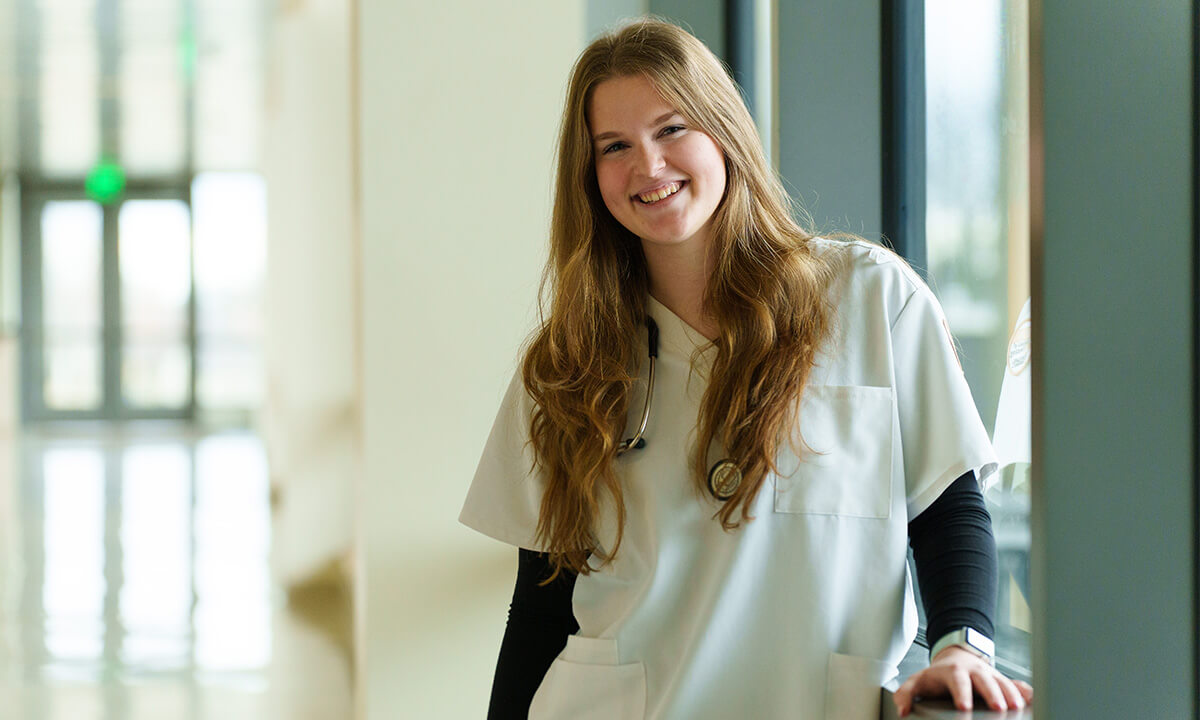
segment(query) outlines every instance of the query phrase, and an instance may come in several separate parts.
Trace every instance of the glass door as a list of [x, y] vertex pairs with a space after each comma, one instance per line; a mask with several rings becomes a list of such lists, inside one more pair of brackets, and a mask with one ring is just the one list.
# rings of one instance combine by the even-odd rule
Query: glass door
[[41, 322], [31, 338], [41, 338], [39, 384], [41, 408], [53, 413], [95, 413], [102, 409], [104, 402], [104, 384], [103, 249], [103, 212], [100, 205], [86, 200], [57, 200], [44, 203], [38, 216], [42, 256], [41, 291]]
[[191, 226], [188, 203], [180, 199], [138, 199], [125, 201], [120, 207], [118, 218], [119, 337], [118, 358], [120, 373], [121, 408], [128, 414], [144, 415], [180, 413], [190, 407], [193, 395]]
[[191, 218], [188, 192], [130, 191], [123, 200], [104, 206], [65, 191], [33, 191], [25, 192], [22, 264], [24, 415], [28, 420], [190, 418], [194, 413], [194, 317]]

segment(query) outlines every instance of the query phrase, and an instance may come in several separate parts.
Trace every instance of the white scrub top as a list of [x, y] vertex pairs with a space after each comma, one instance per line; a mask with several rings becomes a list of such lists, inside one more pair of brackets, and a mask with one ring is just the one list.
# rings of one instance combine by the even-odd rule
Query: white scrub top
[[[572, 608], [580, 627], [544, 677], [530, 708], [530, 720], [759, 718], [877, 720], [882, 687], [913, 641], [918, 619], [906, 562], [907, 522], [929, 506], [953, 480], [973, 469], [985, 483], [995, 470], [993, 451], [969, 393], [938, 302], [916, 275], [892, 253], [872, 244], [813, 240], [819, 252], [845, 249], [845, 271], [830, 288], [836, 308], [835, 330], [821, 352], [802, 401], [798, 429], [812, 453], [800, 459], [786, 446], [780, 451], [779, 474], [769, 475], [752, 506], [752, 520], [729, 532], [713, 516], [720, 507], [711, 496], [699, 493], [689, 470], [695, 425], [714, 346], [652, 297], [647, 308], [661, 330], [656, 382], [645, 446], [616, 460], [624, 488], [627, 517], [624, 539], [613, 563], [576, 581]], [[533, 459], [527, 440], [531, 403], [518, 374], [508, 389], [460, 516], [462, 523], [511, 545], [544, 551], [534, 539], [544, 480], [531, 470]], [[647, 369], [643, 362], [641, 383], [635, 386], [626, 436], [639, 421]], [[601, 544], [611, 547], [615, 522], [610, 510], [597, 530]]]

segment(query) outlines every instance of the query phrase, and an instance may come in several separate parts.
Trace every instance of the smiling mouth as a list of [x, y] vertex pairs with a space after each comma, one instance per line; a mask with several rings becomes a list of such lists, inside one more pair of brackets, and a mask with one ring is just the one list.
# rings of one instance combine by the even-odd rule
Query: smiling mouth
[[638, 194], [636, 196], [641, 203], [647, 205], [651, 205], [662, 201], [675, 194], [685, 186], [686, 182], [672, 182], [658, 189], [648, 193]]

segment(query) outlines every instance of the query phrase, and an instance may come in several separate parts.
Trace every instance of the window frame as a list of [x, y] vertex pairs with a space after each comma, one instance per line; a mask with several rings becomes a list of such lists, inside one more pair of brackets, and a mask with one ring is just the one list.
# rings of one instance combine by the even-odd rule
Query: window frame
[[[927, 187], [927, 134], [925, 0], [880, 0], [881, 19], [881, 81], [883, 101], [880, 108], [884, 130], [881, 158], [883, 235], [885, 239], [924, 279], [929, 280], [927, 233], [926, 229]], [[995, 665], [1008, 676], [1031, 682], [1033, 678], [1033, 668], [1004, 653], [998, 641]], [[935, 639], [927, 638], [923, 613], [915, 644], [927, 650]], [[996, 640], [1001, 637], [999, 601], [1006, 595], [1001, 587], [997, 595]], [[1008, 582], [1001, 565], [999, 583]], [[1033, 637], [1028, 638], [1031, 659]]]
[[191, 216], [190, 183], [187, 178], [129, 183], [120, 200], [101, 206], [103, 217], [102, 253], [102, 314], [101, 365], [102, 381], [101, 404], [94, 410], [58, 410], [47, 407], [43, 397], [44, 357], [42, 338], [43, 320], [41, 211], [46, 203], [57, 201], [88, 200], [81, 181], [52, 180], [24, 174], [20, 176], [21, 256], [21, 398], [22, 418], [26, 423], [71, 420], [190, 420], [196, 417], [197, 348], [194, 264], [189, 264], [190, 287], [187, 308], [187, 349], [190, 360], [187, 395], [184, 403], [176, 407], [162, 408], [133, 407], [125, 403], [122, 390], [122, 328], [118, 248], [118, 218], [122, 203], [132, 200], [179, 200], [186, 205]]

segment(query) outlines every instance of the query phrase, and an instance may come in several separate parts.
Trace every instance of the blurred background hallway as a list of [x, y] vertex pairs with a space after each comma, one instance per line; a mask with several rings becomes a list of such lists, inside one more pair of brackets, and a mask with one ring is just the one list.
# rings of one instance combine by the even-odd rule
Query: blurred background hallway
[[[338, 259], [307, 253], [293, 235], [268, 269], [270, 247], [297, 222], [320, 228], [322, 222], [290, 209], [302, 197], [267, 193], [269, 176], [297, 172], [294, 154], [287, 131], [316, 117], [292, 106], [320, 83], [293, 84], [296, 55], [324, 62], [320, 50], [304, 47], [321, 21], [298, 3], [216, 0], [0, 0], [0, 718], [220, 718], [341, 719], [353, 715], [349, 505], [353, 476], [352, 353], [337, 341], [350, 323], [349, 243], [329, 246]], [[328, 227], [348, 227], [349, 199], [330, 196], [318, 210]], [[321, 31], [346, 43], [346, 4], [328, 3], [343, 19]], [[332, 287], [331, 298], [312, 298], [306, 289], [317, 277]], [[345, 177], [350, 149], [334, 147]], [[347, 127], [351, 111], [346, 103], [334, 111]], [[325, 178], [343, 185], [335, 169], [324, 168]], [[272, 211], [290, 217], [272, 224]]]

